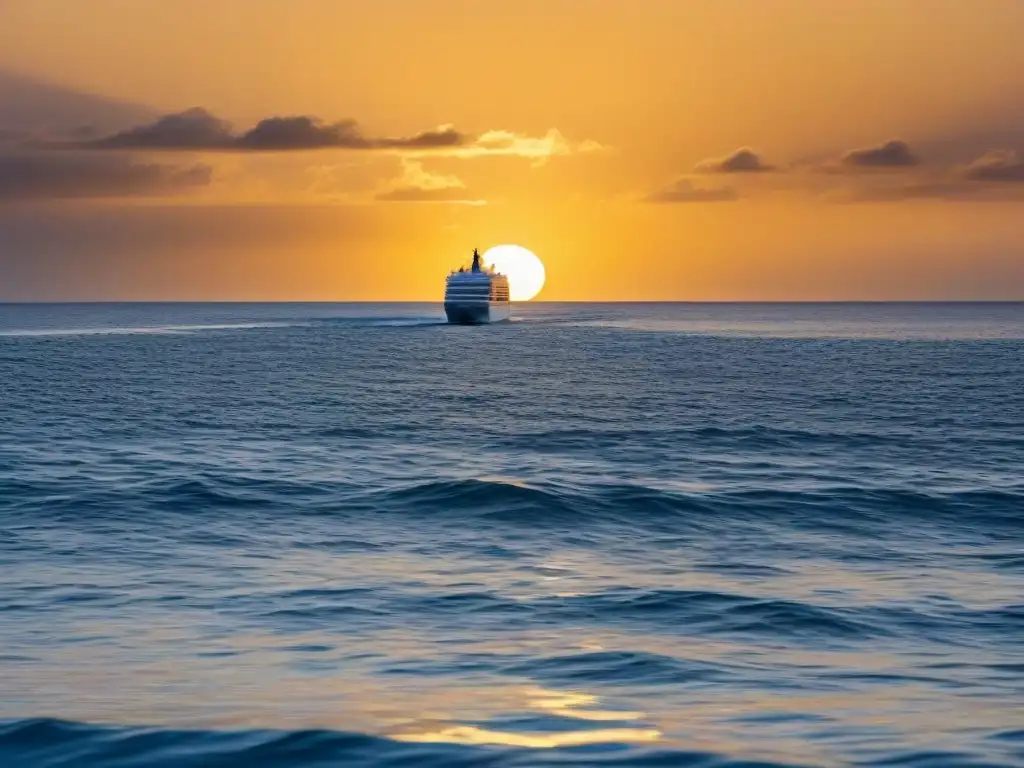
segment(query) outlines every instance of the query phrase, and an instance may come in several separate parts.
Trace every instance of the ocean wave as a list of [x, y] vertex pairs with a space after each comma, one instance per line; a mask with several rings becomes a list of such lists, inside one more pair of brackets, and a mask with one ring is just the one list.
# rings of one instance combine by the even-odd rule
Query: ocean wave
[[624, 522], [665, 527], [674, 525], [710, 529], [746, 522], [797, 524], [807, 528], [836, 529], [873, 536], [871, 525], [891, 526], [911, 517], [944, 524], [1024, 528], [1019, 510], [1024, 506], [1024, 490], [970, 489], [944, 492], [840, 485], [824, 489], [791, 490], [771, 489], [718, 491], [668, 490], [641, 484], [605, 483], [572, 486], [565, 484], [527, 484], [477, 479], [428, 481], [403, 488], [378, 491], [369, 496], [380, 508], [412, 514], [423, 512], [475, 517], [510, 523], [549, 524], [595, 522], [620, 523]]
[[[267, 730], [186, 730], [97, 725], [48, 719], [31, 719], [0, 724], [0, 755], [6, 768], [70, 768], [77, 765], [92, 768], [126, 768], [130, 766], [189, 768], [247, 768], [254, 766], [325, 768], [346, 764], [360, 768], [398, 768], [402, 766], [421, 768], [541, 768], [567, 765], [651, 768], [658, 766], [693, 766], [697, 768], [727, 768], [756, 765], [748, 760], [710, 752], [646, 747], [606, 741], [593, 746], [532, 748], [515, 745], [514, 733], [505, 735], [513, 746], [497, 745], [479, 746], [418, 738], [414, 740], [328, 730], [273, 731]], [[760, 768], [785, 768], [798, 763], [758, 761]], [[613, 738], [615, 731], [604, 730]]]
[[[903, 488], [840, 485], [790, 490], [782, 488], [737, 489], [693, 488], [670, 489], [659, 483], [526, 483], [498, 478], [441, 479], [379, 487], [338, 479], [241, 476], [208, 472], [151, 479], [96, 482], [83, 477], [65, 480], [56, 494], [51, 483], [24, 476], [0, 477], [0, 496], [10, 508], [28, 510], [35, 517], [85, 516], [93, 521], [143, 510], [190, 515], [234, 512], [301, 515], [353, 515], [383, 513], [413, 518], [426, 515], [438, 524], [469, 520], [497, 525], [526, 525], [561, 528], [574, 525], [583, 532], [624, 524], [662, 533], [706, 532], [745, 526], [784, 526], [872, 537], [881, 529], [900, 528], [913, 519], [925, 526], [963, 527], [1007, 535], [1024, 528], [1024, 489], [918, 490]], [[1020, 567], [1018, 554], [982, 554], [1004, 570]]]
[[[883, 429], [815, 430], [762, 425], [736, 427], [706, 426], [683, 427], [670, 425], [656, 427], [632, 425], [571, 429], [520, 430], [494, 435], [493, 442], [508, 451], [521, 450], [551, 454], [586, 455], [619, 447], [643, 446], [647, 450], [663, 449], [677, 451], [683, 448], [705, 451], [770, 453], [780, 451], [803, 455], [819, 452], [825, 455], [835, 452], [844, 454], [910, 450], [933, 451], [949, 448], [946, 437], [934, 429], [889, 426]], [[988, 429], [961, 433], [955, 447], [962, 449], [997, 449], [1002, 452], [1024, 447], [1024, 440], [1015, 433], [1012, 424], [993, 421]]]
[[588, 512], [578, 504], [579, 497], [561, 490], [535, 487], [504, 481], [473, 479], [427, 481], [400, 488], [376, 492], [371, 498], [379, 507], [403, 513], [450, 513], [458, 515], [465, 513], [494, 520], [517, 521], [554, 522], [567, 519], [578, 520]]
[[518, 661], [505, 665], [502, 669], [502, 673], [540, 680], [550, 685], [586, 688], [598, 679], [605, 685], [625, 684], [634, 685], [639, 681], [646, 685], [705, 683], [726, 681], [734, 673], [726, 665], [671, 657], [666, 655], [635, 651], [595, 651], [586, 653], [537, 657]]
[[[343, 761], [373, 766], [378, 758], [382, 763], [412, 752], [409, 748], [382, 738], [359, 734], [315, 730], [287, 732], [249, 731], [182, 730], [102, 726], [48, 719], [31, 719], [0, 725], [0, 757], [8, 768], [69, 768], [73, 766], [172, 766], [184, 768], [215, 765], [227, 768], [234, 766], [317, 766], [336, 765]], [[456, 758], [459, 750], [451, 750]]]
[[[799, 644], [816, 646], [892, 637], [895, 625], [912, 631], [919, 617], [913, 611], [883, 612], [872, 606], [843, 607], [816, 605], [801, 601], [759, 598], [740, 594], [697, 590], [648, 590], [617, 589], [579, 595], [536, 598], [525, 603], [494, 597], [488, 600], [490, 611], [518, 612], [519, 620], [544, 622], [553, 620], [597, 626], [618, 626], [702, 637], [726, 636], [785, 640]], [[1006, 623], [1006, 630], [1013, 629], [1013, 623]], [[478, 608], [484, 600], [477, 598]]]
[[[277, 731], [261, 730], [183, 730], [97, 725], [48, 719], [30, 719], [0, 724], [0, 755], [6, 768], [48, 768], [136, 766], [186, 768], [272, 766], [330, 766], [347, 765], [371, 767], [423, 766], [429, 768], [484, 766], [539, 766], [561, 764], [566, 760], [586, 765], [588, 756], [572, 750], [550, 750], [546, 757], [533, 750], [408, 742], [373, 735], [324, 730]], [[612, 755], [610, 763], [602, 759], [601, 764], [647, 766], [643, 750], [631, 750], [632, 755]]]
[[336, 481], [332, 482], [290, 481], [283, 479], [243, 478], [194, 473], [187, 478], [179, 477], [104, 482], [86, 481], [62, 483], [59, 493], [55, 493], [52, 484], [18, 479], [0, 479], [0, 494], [13, 509], [30, 509], [37, 519], [72, 517], [91, 523], [127, 516], [137, 518], [140, 513], [166, 513], [200, 516], [237, 512], [273, 512], [308, 501], [314, 508], [318, 499], [336, 500], [352, 488], [351, 484]]
[[[474, 727], [441, 729], [434, 738], [428, 734], [414, 738], [320, 729], [294, 730], [236, 729], [186, 729], [101, 725], [42, 718], [0, 722], [0, 759], [6, 768], [165, 768], [249, 768], [255, 766], [326, 768], [342, 765], [364, 768], [550, 768], [567, 765], [612, 768], [655, 768], [685, 766], [692, 768], [798, 768], [818, 763], [797, 759], [754, 759], [734, 754], [739, 749], [722, 745], [720, 751], [691, 749], [678, 745], [616, 743], [615, 736], [632, 737], [633, 730], [604, 728], [575, 746], [545, 746], [556, 734], [489, 731]], [[954, 765], [999, 768], [1018, 764], [1016, 759], [1000, 760], [989, 752], [931, 748], [891, 750], [873, 749], [870, 759], [856, 761], [860, 764], [931, 768]], [[988, 742], [1020, 757], [1021, 730], [1008, 730], [992, 734]], [[495, 740], [481, 742], [479, 736], [491, 733]]]
[[[427, 590], [413, 581], [405, 587], [339, 588], [263, 591], [219, 597], [208, 605], [256, 625], [289, 632], [328, 632], [343, 620], [351, 630], [385, 625], [399, 616], [410, 622], [426, 622], [469, 634], [501, 629], [512, 624], [523, 630], [562, 626], [601, 631], [649, 632], [671, 637], [720, 638], [748, 642], [782, 643], [807, 649], [848, 648], [876, 641], [890, 646], [908, 642], [954, 646], [972, 643], [972, 635], [980, 631], [993, 646], [1012, 646], [1011, 638], [1024, 631], [1024, 606], [1011, 603], [989, 607], [971, 607], [949, 600], [933, 605], [899, 605], [880, 597], [868, 599], [847, 594], [812, 595], [800, 600], [764, 597], [759, 589], [747, 594], [737, 582], [733, 590], [616, 588], [575, 591], [537, 589], [495, 590], [476, 585]], [[594, 664], [595, 682], [607, 682], [612, 671]], [[192, 608], [208, 604], [200, 598], [187, 599]], [[547, 682], [565, 683], [560, 677]], [[53, 598], [44, 595], [47, 606]], [[633, 682], [646, 681], [638, 675]]]

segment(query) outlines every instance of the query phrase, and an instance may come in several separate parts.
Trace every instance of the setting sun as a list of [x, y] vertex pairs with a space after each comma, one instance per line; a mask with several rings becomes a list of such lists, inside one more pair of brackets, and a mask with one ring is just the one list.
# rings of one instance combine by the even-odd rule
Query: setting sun
[[543, 263], [533, 252], [521, 246], [507, 244], [492, 247], [483, 254], [483, 260], [486, 265], [492, 266], [499, 272], [506, 275], [509, 280], [510, 297], [512, 301], [528, 301], [537, 296], [544, 286], [546, 275]]

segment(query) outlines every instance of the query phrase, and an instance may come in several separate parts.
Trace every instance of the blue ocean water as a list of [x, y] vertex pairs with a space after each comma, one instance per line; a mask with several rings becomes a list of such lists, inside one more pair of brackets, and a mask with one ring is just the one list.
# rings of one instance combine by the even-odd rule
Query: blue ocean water
[[439, 766], [1024, 765], [1024, 304], [794, 305], [526, 305], [510, 324], [473, 328], [444, 326], [438, 305], [122, 305], [0, 305], [0, 766]]

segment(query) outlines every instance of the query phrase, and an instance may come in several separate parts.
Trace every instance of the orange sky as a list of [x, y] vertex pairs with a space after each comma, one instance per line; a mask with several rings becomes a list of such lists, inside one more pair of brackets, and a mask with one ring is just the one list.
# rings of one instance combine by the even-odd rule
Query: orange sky
[[[1024, 299], [1024, 45], [1024, 4], [1016, 0], [526, 0], [506, 4], [469, 0], [4, 0], [0, 5], [0, 300], [101, 299], [437, 300], [445, 271], [475, 246], [514, 241], [535, 250], [547, 264], [546, 300]], [[323, 122], [267, 124], [247, 135], [261, 120], [308, 115]], [[177, 123], [157, 122], [161, 116], [197, 107]], [[355, 120], [359, 131], [331, 124]]]

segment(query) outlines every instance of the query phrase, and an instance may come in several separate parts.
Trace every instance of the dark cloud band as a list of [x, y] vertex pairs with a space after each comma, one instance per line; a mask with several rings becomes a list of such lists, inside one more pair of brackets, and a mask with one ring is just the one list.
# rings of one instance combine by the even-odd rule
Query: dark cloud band
[[376, 138], [364, 136], [354, 120], [326, 123], [309, 116], [266, 117], [248, 131], [237, 134], [230, 124], [201, 108], [194, 108], [183, 112], [163, 116], [155, 121], [92, 140], [75, 144], [76, 148], [86, 149], [174, 151], [249, 151], [262, 152], [331, 149], [370, 150], [379, 149], [425, 149], [458, 147], [466, 143], [466, 137], [452, 128], [446, 127], [398, 138]]

